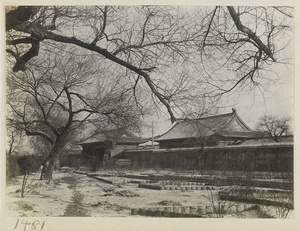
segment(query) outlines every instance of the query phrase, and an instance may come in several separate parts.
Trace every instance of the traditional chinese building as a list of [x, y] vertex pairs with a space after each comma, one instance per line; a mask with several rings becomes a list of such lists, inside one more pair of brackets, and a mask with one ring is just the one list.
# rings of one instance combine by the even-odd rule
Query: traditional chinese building
[[234, 109], [229, 113], [192, 120], [183, 120], [178, 122], [167, 132], [155, 140], [159, 143], [159, 149], [147, 150], [127, 150], [114, 158], [127, 159], [131, 161], [133, 167], [140, 168], [160, 168], [208, 170], [241, 171], [258, 171], [281, 172], [291, 172], [293, 168], [293, 136], [288, 136], [282, 137], [282, 143], [275, 142], [271, 137], [267, 137], [263, 134], [255, 132], [245, 124]]
[[99, 167], [106, 163], [109, 159], [127, 150], [138, 149], [138, 145], [146, 141], [146, 140], [136, 136], [129, 132], [123, 130], [113, 129], [115, 130], [102, 131], [90, 137], [83, 142], [79, 143], [82, 147], [82, 154], [83, 164], [91, 166], [95, 168]]
[[247, 126], [238, 115], [234, 108], [231, 113], [224, 114], [207, 117], [205, 117], [198, 119], [193, 119], [183, 120], [178, 122], [168, 131], [164, 134], [155, 140], [160, 143], [160, 148], [168, 148], [210, 146], [215, 146], [221, 143], [234, 143], [243, 142], [244, 140], [256, 138], [259, 135], [256, 133]]

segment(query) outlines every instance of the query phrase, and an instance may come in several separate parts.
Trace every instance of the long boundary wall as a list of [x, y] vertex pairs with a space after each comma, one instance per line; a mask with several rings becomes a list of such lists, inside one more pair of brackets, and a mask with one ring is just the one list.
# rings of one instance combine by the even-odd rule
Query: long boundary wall
[[245, 171], [285, 172], [293, 172], [293, 144], [283, 144], [275, 145], [263, 145], [220, 147], [206, 147], [203, 149], [195, 147], [196, 148], [153, 149], [155, 150], [128, 150], [115, 157], [117, 159], [130, 159], [132, 163], [132, 168], [168, 168], [177, 169], [196, 170]]

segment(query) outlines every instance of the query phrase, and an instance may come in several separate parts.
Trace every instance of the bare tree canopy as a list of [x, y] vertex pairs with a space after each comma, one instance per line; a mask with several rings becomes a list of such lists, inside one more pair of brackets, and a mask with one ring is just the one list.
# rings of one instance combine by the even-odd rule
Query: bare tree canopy
[[36, 137], [40, 137], [50, 144], [50, 150], [45, 163], [49, 168], [49, 173], [46, 178], [51, 179], [53, 169], [61, 154], [67, 144], [71, 133], [88, 124], [96, 123], [101, 125], [103, 129], [119, 128], [137, 130], [140, 122], [145, 110], [141, 111], [137, 106], [131, 92], [126, 91], [128, 83], [118, 76], [111, 76], [111, 72], [107, 70], [105, 65], [98, 67], [95, 63], [96, 60], [91, 56], [77, 57], [71, 49], [69, 53], [64, 53], [59, 56], [53, 56], [43, 50], [38, 60], [30, 61], [32, 63], [22, 72], [8, 72], [7, 85], [8, 113], [7, 118], [9, 126], [25, 132], [27, 136]]
[[[182, 110], [187, 101], [195, 96], [194, 91], [203, 97], [216, 97], [248, 83], [260, 84], [264, 72], [275, 62], [289, 63], [288, 56], [283, 56], [285, 48], [293, 37], [293, 7], [234, 7], [230, 6], [204, 7], [148, 6], [21, 6], [18, 7], [8, 7], [6, 13], [7, 51], [16, 61], [12, 68], [14, 72], [24, 71], [30, 60], [39, 55], [41, 47], [50, 41], [56, 44], [70, 44], [82, 49], [101, 56], [111, 62], [126, 68], [133, 78], [133, 88], [137, 88], [142, 80], [158, 101], [164, 105], [170, 116], [172, 122], [176, 120], [176, 107]], [[190, 85], [185, 85], [185, 79], [182, 75], [178, 78], [182, 81], [180, 89], [174, 88], [167, 78], [171, 69], [177, 66], [185, 67], [189, 65], [200, 68], [193, 81], [189, 81]], [[177, 92], [182, 92], [182, 87], [185, 92], [191, 93], [184, 99]]]
[[257, 130], [273, 138], [275, 140], [273, 141], [279, 142], [281, 141], [281, 137], [288, 134], [290, 118], [279, 118], [275, 116], [271, 115], [265, 115], [261, 117], [257, 125]]

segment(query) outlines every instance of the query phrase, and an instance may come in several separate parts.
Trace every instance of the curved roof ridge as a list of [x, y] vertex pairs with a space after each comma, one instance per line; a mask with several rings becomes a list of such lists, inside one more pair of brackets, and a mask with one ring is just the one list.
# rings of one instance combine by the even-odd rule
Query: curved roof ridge
[[232, 115], [235, 113], [233, 112], [229, 113], [215, 115], [202, 117], [194, 119], [191, 118], [179, 119], [178, 122], [181, 123], [192, 121], [200, 120], [209, 118], [222, 117]]
[[157, 137], [155, 137], [157, 138], [153, 140], [155, 140], [158, 139], [163, 136], [169, 132], [173, 129], [175, 128], [175, 127], [179, 122], [180, 121], [177, 122], [168, 130], [162, 134]]
[[238, 121], [238, 123], [239, 123], [243, 126], [249, 131], [247, 132], [254, 132], [250, 127], [246, 125], [244, 121], [240, 118], [236, 111], [236, 109], [232, 108], [232, 117], [225, 123], [221, 126], [220, 125], [220, 129], [221, 127], [225, 127], [228, 124], [236, 117]]
[[236, 112], [235, 115], [238, 119], [240, 123], [241, 122], [243, 125], [244, 126], [250, 131], [253, 132], [255, 131], [253, 130], [247, 125], [246, 124], [239, 116]]

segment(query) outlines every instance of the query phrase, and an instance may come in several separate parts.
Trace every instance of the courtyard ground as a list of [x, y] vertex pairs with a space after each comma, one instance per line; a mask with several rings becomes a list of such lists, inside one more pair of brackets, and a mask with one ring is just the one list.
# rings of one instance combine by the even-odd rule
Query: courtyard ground
[[[166, 206], [206, 206], [211, 205], [210, 191], [202, 190], [156, 190], [139, 187], [137, 181], [123, 177], [114, 176], [113, 173], [109, 176], [102, 178], [112, 182], [112, 184], [106, 183], [97, 179], [89, 177], [83, 174], [74, 173], [71, 168], [66, 170], [54, 172], [53, 179], [49, 182], [39, 180], [39, 173], [35, 173], [30, 175], [27, 181], [28, 187], [23, 198], [21, 196], [22, 176], [18, 177], [7, 183], [6, 190], [6, 216], [25, 217], [124, 217], [134, 217], [131, 214], [131, 209], [138, 208]], [[257, 211], [249, 211], [240, 214], [239, 217], [254, 218], [258, 217]], [[140, 215], [134, 215], [136, 218]]]

